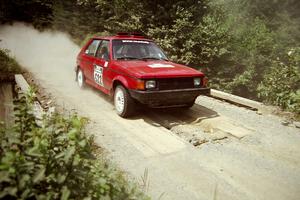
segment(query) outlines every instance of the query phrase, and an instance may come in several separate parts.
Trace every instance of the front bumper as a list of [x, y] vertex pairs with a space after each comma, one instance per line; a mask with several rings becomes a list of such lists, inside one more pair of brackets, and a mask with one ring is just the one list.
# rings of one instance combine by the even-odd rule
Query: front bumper
[[130, 96], [143, 104], [146, 104], [153, 107], [166, 106], [184, 105], [192, 103], [199, 95], [209, 95], [210, 93], [210, 88], [194, 88], [190, 89], [181, 89], [173, 90], [151, 91], [129, 90]]

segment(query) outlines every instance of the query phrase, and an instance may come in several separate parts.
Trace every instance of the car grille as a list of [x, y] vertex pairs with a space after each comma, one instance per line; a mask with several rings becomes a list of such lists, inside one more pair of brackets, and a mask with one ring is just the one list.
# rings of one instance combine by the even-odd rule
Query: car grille
[[194, 88], [194, 85], [193, 78], [170, 78], [166, 79], [159, 79], [157, 80], [158, 84], [158, 89], [161, 90], [166, 90], [179, 89], [183, 89]]

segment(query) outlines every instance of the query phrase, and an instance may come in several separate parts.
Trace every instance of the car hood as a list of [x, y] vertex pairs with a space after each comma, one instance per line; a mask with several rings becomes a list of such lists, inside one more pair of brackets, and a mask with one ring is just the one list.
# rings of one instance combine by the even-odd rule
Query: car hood
[[126, 71], [131, 75], [141, 79], [146, 78], [160, 78], [181, 77], [186, 77], [203, 76], [205, 75], [201, 72], [186, 66], [167, 61], [144, 61], [140, 60], [142, 61], [118, 61], [114, 64], [118, 65], [118, 67], [122, 68]]

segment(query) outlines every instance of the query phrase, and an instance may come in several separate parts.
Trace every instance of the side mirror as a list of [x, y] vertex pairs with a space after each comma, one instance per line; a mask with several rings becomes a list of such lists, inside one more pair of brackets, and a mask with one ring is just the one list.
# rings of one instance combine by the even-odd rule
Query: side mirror
[[87, 48], [85, 51], [85, 54], [89, 54], [89, 50]]

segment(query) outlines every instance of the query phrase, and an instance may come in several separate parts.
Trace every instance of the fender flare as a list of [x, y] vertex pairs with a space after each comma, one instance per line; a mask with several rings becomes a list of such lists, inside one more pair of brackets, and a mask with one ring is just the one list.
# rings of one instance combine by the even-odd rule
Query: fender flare
[[112, 85], [110, 93], [113, 95], [115, 87], [119, 84], [121, 84], [126, 88], [124, 89], [128, 89], [129, 84], [128, 83], [127, 79], [120, 75], [119, 75], [115, 77], [112, 82]]

